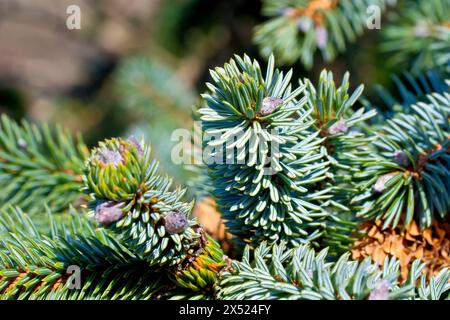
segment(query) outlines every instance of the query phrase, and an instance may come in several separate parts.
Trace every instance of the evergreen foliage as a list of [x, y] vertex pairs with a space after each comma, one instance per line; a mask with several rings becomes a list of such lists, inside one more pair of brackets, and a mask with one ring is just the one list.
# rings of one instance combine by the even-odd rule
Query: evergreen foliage
[[367, 10], [369, 6], [375, 6], [381, 10], [385, 9], [387, 0], [363, 0], [359, 1], [343, 0], [314, 0], [310, 1], [304, 0], [264, 0], [262, 14], [270, 19], [255, 28], [254, 42], [259, 45], [262, 55], [268, 57], [272, 52], [283, 64], [293, 64], [299, 59], [306, 68], [312, 68], [315, 53], [318, 49], [326, 61], [333, 60], [337, 53], [345, 50], [348, 42], [352, 42], [366, 30], [368, 17]]
[[401, 10], [392, 15], [390, 20], [394, 20], [396, 23], [388, 23], [386, 27], [383, 31], [384, 40], [381, 45], [383, 50], [389, 53], [389, 58], [392, 64], [399, 64], [417, 71], [425, 68], [434, 67], [448, 68], [450, 41], [450, 3], [445, 0], [432, 0], [428, 1], [403, 1]]
[[[0, 299], [35, 299], [104, 300], [170, 299], [409, 300], [450, 300], [449, 238], [450, 182], [449, 2], [445, 0], [416, 1], [404, 0], [387, 9], [388, 0], [263, 0], [262, 14], [270, 19], [255, 28], [254, 39], [268, 65], [261, 67], [257, 59], [236, 55], [222, 66], [210, 70], [210, 79], [192, 118], [202, 124], [194, 127], [195, 138], [182, 144], [193, 147], [186, 153], [195, 164], [188, 167], [194, 177], [186, 182], [197, 198], [213, 197], [232, 243], [221, 248], [222, 239], [215, 239], [197, 219], [185, 188], [174, 186], [174, 179], [163, 171], [155, 158], [168, 159], [173, 152], [166, 138], [175, 128], [191, 128], [187, 109], [194, 101], [191, 85], [175, 77], [176, 70], [158, 60], [135, 57], [124, 60], [113, 76], [116, 98], [124, 117], [137, 120], [137, 125], [127, 132], [146, 131], [156, 142], [154, 147], [134, 137], [105, 139], [89, 150], [79, 134], [75, 136], [58, 126], [36, 125], [24, 120], [19, 123], [2, 114], [0, 124]], [[386, 27], [380, 31], [382, 48], [391, 62], [405, 70], [393, 77], [394, 90], [377, 85], [378, 102], [371, 95], [363, 96], [364, 86], [344, 72], [341, 81], [335, 79], [341, 67], [321, 71], [318, 82], [276, 68], [275, 59], [282, 64], [300, 63], [311, 70], [318, 50], [326, 62], [333, 59], [368, 28], [368, 9], [373, 5], [386, 15]], [[175, 178], [186, 180], [186, 175], [178, 167]], [[164, 168], [173, 173], [173, 163]], [[155, 106], [164, 111], [155, 115]]]
[[[180, 189], [170, 190], [171, 179], [156, 174], [157, 163], [149, 159], [150, 147], [131, 138], [129, 140], [111, 139], [100, 143], [86, 163], [85, 190], [92, 198], [90, 205], [94, 209], [90, 214], [72, 213], [68, 221], [56, 223], [49, 212], [50, 227], [48, 233], [41, 233], [29, 217], [17, 208], [5, 209], [0, 216], [0, 299], [168, 299], [187, 298], [196, 299], [212, 297], [218, 274], [225, 265], [223, 253], [217, 243], [203, 231], [201, 227], [188, 217], [191, 205], [178, 201], [183, 193]], [[72, 265], [81, 269], [81, 288], [76, 288], [69, 272]], [[103, 211], [98, 210], [98, 205], [108, 202], [125, 203], [121, 207], [111, 206], [102, 207]], [[119, 174], [129, 179], [117, 179]], [[121, 214], [116, 215], [118, 208]]]
[[376, 115], [376, 111], [372, 108], [367, 112], [363, 106], [355, 111], [354, 106], [363, 91], [363, 85], [358, 86], [353, 93], [349, 94], [349, 73], [345, 73], [340, 86], [335, 85], [332, 73], [323, 70], [320, 75], [319, 83], [316, 88], [307, 78], [299, 82], [306, 86], [306, 94], [308, 101], [308, 106], [313, 110], [311, 116], [313, 123], [313, 130], [319, 132], [322, 139], [321, 143], [326, 150], [328, 171], [326, 173], [327, 179], [316, 185], [317, 191], [313, 198], [322, 198], [321, 205], [328, 212], [324, 237], [324, 244], [331, 246], [331, 254], [348, 248], [348, 243], [355, 240], [353, 233], [355, 232], [356, 220], [354, 215], [355, 209], [351, 202], [352, 198], [359, 194], [357, 175], [363, 170], [361, 159], [367, 158], [371, 151], [369, 146], [374, 139], [372, 134], [365, 133], [361, 127], [369, 119]]
[[[169, 283], [162, 273], [148, 272], [148, 264], [138, 259], [136, 255], [128, 250], [109, 233], [102, 229], [96, 229], [93, 224], [75, 212], [64, 225], [54, 223], [50, 217], [52, 225], [51, 230], [47, 235], [39, 233], [31, 220], [19, 209], [9, 209], [2, 212], [0, 222], [1, 245], [0, 254], [0, 299], [146, 299], [150, 298], [163, 286]], [[72, 287], [77, 284], [71, 277], [69, 266], [76, 266], [80, 268], [81, 275], [80, 288]]]
[[195, 100], [196, 94], [188, 84], [177, 76], [177, 71], [173, 65], [156, 54], [151, 54], [147, 56], [134, 56], [124, 59], [118, 67], [113, 76], [114, 86], [114, 95], [117, 99], [119, 109], [125, 119], [129, 119], [133, 124], [126, 129], [126, 134], [138, 137], [144, 136], [146, 140], [152, 145], [152, 155], [159, 160], [164, 170], [174, 177], [175, 181], [180, 182], [187, 180], [187, 176], [181, 165], [171, 162], [171, 150], [175, 144], [172, 140], [174, 130], [188, 126], [190, 122], [190, 115], [191, 107]]
[[442, 219], [447, 215], [450, 197], [448, 193], [448, 188], [450, 180], [449, 171], [449, 114], [450, 99], [449, 93], [428, 95], [428, 103], [420, 102], [410, 106], [410, 114], [400, 113], [386, 123], [378, 134], [379, 138], [374, 144], [376, 148], [373, 159], [365, 161], [365, 169], [363, 175], [368, 179], [364, 186], [366, 191], [354, 201], [364, 201], [359, 215], [371, 218], [376, 217], [384, 220], [384, 227], [390, 226], [395, 227], [398, 223], [409, 224], [414, 217], [421, 227], [429, 227], [436, 215]]
[[[353, 42], [366, 30], [381, 29], [382, 39], [380, 46], [381, 51], [387, 54], [388, 59], [392, 65], [398, 65], [417, 71], [432, 67], [436, 67], [448, 69], [448, 50], [450, 46], [449, 7], [448, 1], [442, 0], [420, 1], [407, 0], [391, 1], [379, 0], [375, 1], [317, 0], [285, 0], [281, 1], [271, 0], [263, 0], [262, 15], [270, 19], [256, 27], [254, 34], [254, 42], [260, 47], [261, 55], [268, 57], [272, 52], [283, 64], [293, 64], [299, 59], [307, 69], [312, 67], [316, 51], [320, 51], [324, 60], [329, 61], [333, 60], [338, 53], [345, 51], [348, 43]], [[387, 10], [390, 4], [395, 5], [393, 10]], [[380, 14], [384, 17], [386, 10], [386, 19], [381, 19]]]
[[[448, 298], [450, 287], [450, 270], [446, 268], [433, 278], [426, 285], [425, 276], [421, 275], [421, 269], [425, 266], [416, 260], [412, 265], [409, 278], [405, 283], [399, 283], [399, 265], [397, 260], [387, 258], [381, 270], [368, 259], [361, 261], [351, 261], [348, 254], [344, 254], [335, 262], [330, 263], [326, 261], [327, 250], [325, 249], [317, 253], [305, 244], [293, 249], [287, 249], [284, 243], [270, 247], [265, 242], [251, 252], [248, 246], [245, 250], [242, 261], [233, 263], [233, 271], [224, 272], [220, 281], [218, 297], [224, 299], [240, 300], [245, 299], [263, 300], [284, 299], [319, 300], [323, 299], [330, 300], [340, 299], [345, 300], [400, 300], [407, 299], [422, 300]], [[415, 286], [418, 279], [420, 284]]]
[[94, 149], [87, 165], [85, 180], [85, 191], [89, 194], [91, 199], [90, 206], [97, 221], [117, 233], [130, 249], [144, 257], [152, 265], [177, 264], [187, 255], [190, 248], [198, 241], [200, 234], [194, 219], [188, 219], [193, 205], [180, 201], [186, 191], [179, 188], [171, 191], [172, 180], [157, 173], [158, 163], [150, 159], [150, 148], [131, 138], [127, 140], [119, 139], [107, 140]]
[[230, 232], [241, 240], [257, 243], [264, 239], [274, 242], [284, 238], [294, 245], [306, 241], [312, 241], [319, 236], [324, 213], [307, 194], [307, 185], [325, 179], [325, 163], [318, 162], [325, 154], [325, 149], [320, 147], [319, 132], [311, 132], [312, 121], [308, 117], [312, 110], [304, 110], [306, 98], [297, 99], [306, 87], [302, 86], [292, 89], [290, 82], [292, 71], [286, 74], [274, 69], [274, 58], [269, 59], [265, 77], [256, 61], [252, 62], [247, 55], [243, 58], [236, 56], [235, 60], [231, 60], [222, 68], [216, 68], [211, 74], [214, 84], [208, 84], [209, 92], [203, 95], [205, 104], [199, 111], [205, 136], [205, 149], [211, 150], [211, 163], [207, 164], [216, 199]]
[[83, 196], [79, 191], [82, 181], [84, 162], [89, 152], [80, 135], [75, 139], [70, 132], [59, 127], [53, 128], [47, 125], [38, 126], [24, 120], [20, 123], [15, 122], [6, 115], [2, 115], [0, 125], [0, 186], [2, 190], [0, 197], [0, 207], [6, 208], [10, 205], [20, 205], [22, 209], [26, 210], [31, 213], [42, 211], [44, 203], [51, 206], [54, 212], [66, 209], [69, 204], [73, 204]]
[[[366, 100], [363, 102], [369, 106], [367, 107], [377, 108], [378, 114], [384, 118], [390, 118], [398, 112], [405, 112], [409, 113], [411, 104], [412, 105], [419, 101], [426, 101], [427, 95], [433, 93], [437, 93], [441, 94], [449, 90], [448, 84], [445, 81], [449, 76], [448, 72], [440, 71], [437, 69], [429, 69], [422, 72], [411, 72], [405, 71], [400, 75], [392, 75], [392, 79], [395, 84], [395, 90], [391, 92], [379, 84], [374, 87], [381, 101], [379, 107], [371, 106], [370, 102]], [[377, 123], [382, 123], [382, 121], [378, 119]]]
[[[174, 114], [177, 109], [182, 111], [188, 108], [194, 100], [194, 95], [185, 84], [179, 81], [175, 75], [175, 71], [170, 66], [154, 57], [147, 58], [143, 56], [137, 56], [126, 59], [121, 65], [115, 76], [116, 84], [116, 90], [119, 95], [121, 105], [128, 110], [142, 114], [150, 113], [152, 115], [149, 105], [160, 105], [170, 113]], [[165, 92], [172, 92], [166, 96]]]

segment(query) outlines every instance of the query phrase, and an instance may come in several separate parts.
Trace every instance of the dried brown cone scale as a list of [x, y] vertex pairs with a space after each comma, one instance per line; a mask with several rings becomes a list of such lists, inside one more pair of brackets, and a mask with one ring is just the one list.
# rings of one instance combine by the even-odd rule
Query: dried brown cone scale
[[382, 229], [383, 224], [381, 220], [367, 222], [362, 224], [361, 228], [366, 234], [354, 243], [351, 250], [353, 259], [362, 259], [368, 257], [382, 265], [386, 256], [394, 256], [398, 258], [400, 263], [401, 278], [404, 282], [407, 279], [409, 270], [413, 261], [419, 259], [426, 264], [423, 272], [429, 277], [436, 274], [444, 267], [450, 267], [450, 223], [434, 221], [433, 226], [421, 230], [414, 221], [406, 226], [404, 230], [400, 227], [386, 229]]
[[194, 208], [193, 215], [196, 216], [200, 224], [204, 227], [205, 231], [217, 241], [218, 241], [222, 249], [229, 254], [233, 251], [233, 245], [231, 239], [232, 235], [226, 231], [226, 228], [224, 223], [219, 212], [218, 213], [216, 202], [211, 198], [207, 197], [196, 203]]

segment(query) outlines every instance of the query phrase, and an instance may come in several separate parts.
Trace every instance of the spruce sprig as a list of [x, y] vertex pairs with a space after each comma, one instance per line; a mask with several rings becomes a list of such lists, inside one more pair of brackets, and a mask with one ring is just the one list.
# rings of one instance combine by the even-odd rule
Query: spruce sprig
[[127, 140], [121, 139], [111, 139], [100, 143], [98, 147], [93, 150], [90, 158], [87, 162], [84, 179], [85, 183], [84, 191], [89, 194], [91, 199], [89, 206], [98, 223], [109, 228], [119, 235], [122, 241], [134, 252], [144, 257], [152, 265], [173, 265], [179, 263], [200, 238], [200, 228], [194, 219], [190, 218], [193, 203], [186, 203], [181, 200], [186, 191], [180, 188], [171, 189], [172, 179], [162, 176], [157, 172], [158, 163], [150, 158], [150, 146], [145, 145], [133, 138]]
[[450, 97], [448, 93], [428, 95], [428, 103], [420, 102], [411, 106], [409, 114], [400, 113], [391, 119], [383, 126], [378, 134], [379, 138], [374, 144], [376, 148], [373, 159], [366, 159], [364, 172], [360, 174], [367, 180], [361, 185], [366, 191], [353, 201], [361, 204], [359, 216], [372, 219], [376, 218], [384, 220], [383, 227], [396, 226], [400, 223], [407, 226], [414, 218], [422, 228], [429, 227], [436, 218], [444, 219], [449, 211], [450, 197], [448, 192], [450, 184], [449, 159], [449, 142], [450, 126], [449, 122], [450, 102]]
[[342, 0], [263, 0], [262, 14], [270, 19], [255, 28], [254, 41], [259, 47], [262, 55], [268, 57], [273, 53], [281, 63], [291, 65], [300, 60], [305, 67], [310, 69], [313, 64], [315, 51], [320, 51], [323, 57], [327, 61], [333, 60], [338, 52], [343, 52], [349, 42], [354, 42], [366, 29], [369, 16], [366, 10], [372, 5], [384, 12], [386, 6], [386, 0], [364, 0], [360, 1]]
[[0, 197], [0, 207], [5, 208], [12, 205], [18, 205], [30, 213], [43, 211], [45, 204], [51, 206], [54, 212], [63, 211], [83, 197], [79, 190], [82, 184], [82, 177], [85, 158], [89, 157], [89, 152], [80, 135], [74, 138], [68, 130], [64, 130], [60, 126], [52, 127], [48, 125], [39, 126], [24, 120], [18, 123], [3, 114], [0, 121], [0, 186], [2, 190]]
[[450, 271], [447, 267], [429, 281], [427, 285], [425, 281], [425, 276], [420, 274], [424, 266], [417, 260], [412, 265], [409, 279], [403, 284], [399, 283], [399, 264], [397, 260], [387, 258], [381, 269], [368, 258], [363, 261], [350, 261], [348, 253], [344, 254], [335, 262], [327, 262], [327, 249], [317, 252], [306, 245], [302, 245], [296, 248], [289, 249], [282, 243], [271, 246], [264, 243], [252, 251], [247, 247], [241, 262], [233, 262], [233, 271], [225, 271], [219, 283], [218, 298], [233, 300], [254, 299], [272, 300], [276, 299], [293, 300], [409, 300], [445, 299], [450, 291]]
[[308, 193], [308, 186], [325, 179], [326, 163], [320, 160], [326, 155], [326, 149], [320, 146], [319, 131], [314, 132], [310, 129], [314, 121], [309, 118], [312, 110], [305, 107], [306, 98], [299, 95], [304, 91], [304, 85], [293, 89], [290, 83], [292, 70], [286, 74], [274, 68], [274, 60], [271, 56], [264, 76], [256, 60], [252, 61], [248, 56], [236, 57], [222, 67], [210, 72], [214, 83], [207, 84], [209, 92], [202, 95], [205, 105], [199, 109], [204, 133], [204, 152], [208, 154], [211, 161], [207, 164], [217, 203], [229, 230], [239, 240], [256, 244], [263, 240], [274, 242], [284, 239], [293, 244], [316, 240], [321, 234], [322, 220], [326, 214], [314, 201]]

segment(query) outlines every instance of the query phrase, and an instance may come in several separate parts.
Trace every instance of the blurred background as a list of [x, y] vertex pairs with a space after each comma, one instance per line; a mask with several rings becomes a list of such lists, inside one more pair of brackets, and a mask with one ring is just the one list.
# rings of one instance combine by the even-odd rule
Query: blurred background
[[[11, 0], [0, 0], [0, 112], [8, 114], [16, 119], [25, 118], [39, 122], [59, 123], [75, 131], [81, 131], [89, 145], [94, 145], [98, 140], [113, 136], [143, 135], [152, 143], [154, 156], [160, 159], [165, 170], [180, 182], [185, 181], [190, 173], [181, 166], [174, 165], [170, 159], [171, 132], [177, 128], [192, 128], [191, 114], [209, 78], [208, 69], [221, 65], [235, 54], [246, 53], [261, 60], [256, 47], [252, 43], [253, 27], [264, 20], [260, 13], [262, 4], [257, 0]], [[374, 94], [372, 88], [375, 83], [391, 86], [390, 74], [399, 71], [386, 65], [378, 47], [379, 30], [368, 30], [355, 44], [349, 44], [348, 50], [331, 63], [325, 64], [318, 53], [313, 68], [307, 72], [299, 62], [294, 68], [296, 77], [308, 77], [316, 81], [321, 69], [325, 67], [334, 71], [337, 78], [341, 78], [347, 69], [351, 74], [351, 84], [355, 87], [361, 83], [366, 85], [365, 95], [369, 97]], [[69, 15], [66, 11], [71, 4], [80, 7], [81, 29], [69, 30], [65, 24]]]

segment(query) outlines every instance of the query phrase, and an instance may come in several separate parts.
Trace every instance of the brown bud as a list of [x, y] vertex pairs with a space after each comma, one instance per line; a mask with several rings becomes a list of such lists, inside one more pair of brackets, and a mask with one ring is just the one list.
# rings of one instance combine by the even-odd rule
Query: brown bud
[[119, 220], [123, 215], [123, 211], [124, 203], [119, 203], [112, 201], [102, 201], [98, 203], [95, 209], [95, 217], [96, 221], [100, 224], [106, 225]]
[[105, 148], [103, 148], [98, 151], [96, 155], [96, 159], [100, 162], [105, 165], [111, 165], [115, 167], [116, 167], [121, 163], [123, 163], [123, 158], [120, 152], [112, 150]]
[[168, 233], [170, 234], [174, 234], [183, 232], [188, 226], [189, 222], [185, 214], [182, 213], [177, 211], [172, 211], [167, 214], [164, 219], [164, 226]]
[[405, 167], [409, 166], [410, 162], [410, 161], [406, 153], [401, 150], [396, 150], [394, 153], [393, 158], [395, 162]]

